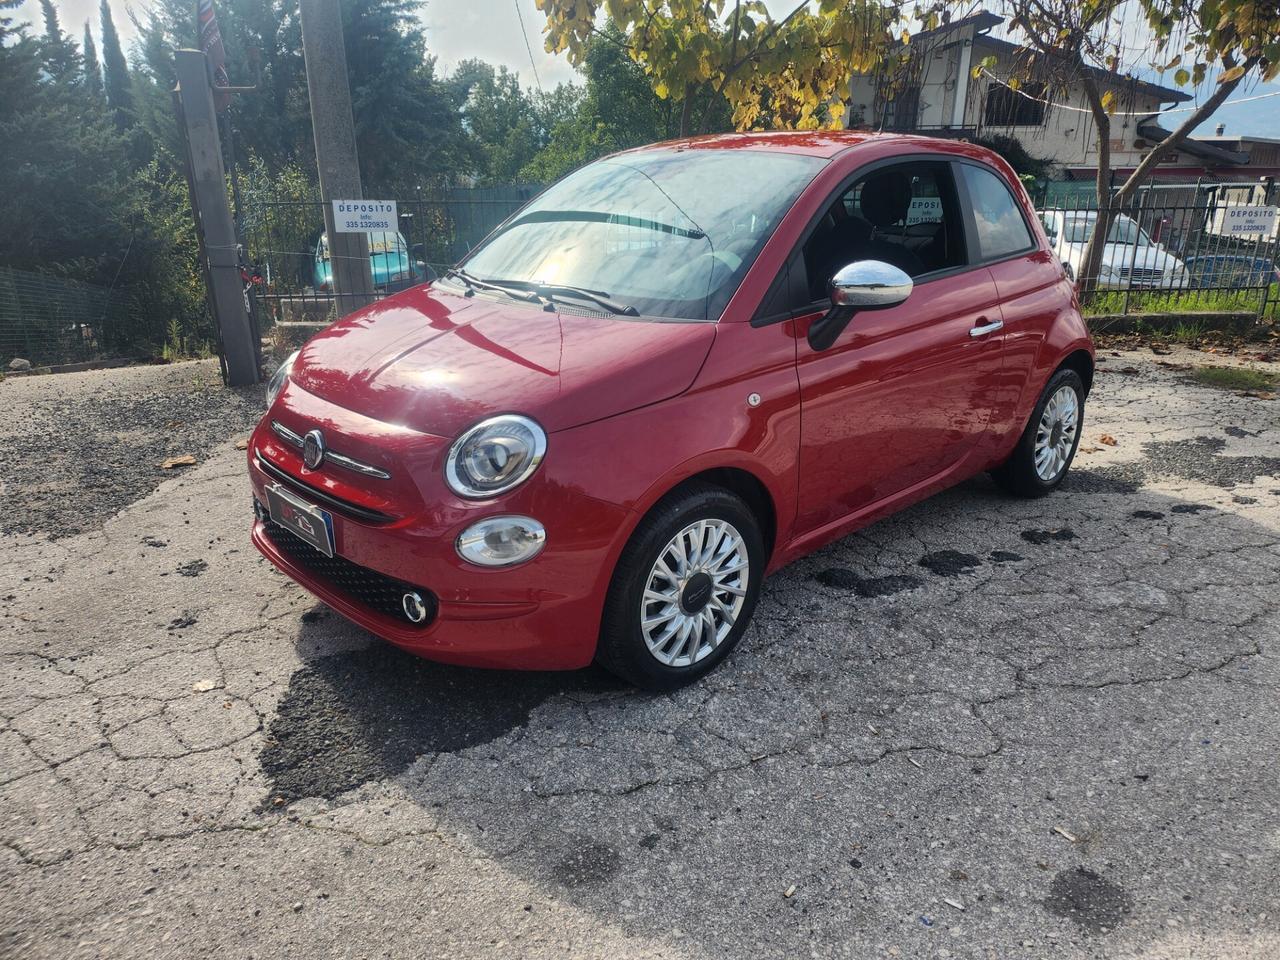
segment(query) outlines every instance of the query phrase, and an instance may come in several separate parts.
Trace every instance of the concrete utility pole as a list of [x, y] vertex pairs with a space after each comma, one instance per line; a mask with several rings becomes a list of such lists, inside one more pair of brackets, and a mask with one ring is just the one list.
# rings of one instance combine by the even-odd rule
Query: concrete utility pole
[[331, 200], [363, 200], [339, 0], [299, 0], [305, 62], [315, 146], [336, 303], [340, 316], [374, 301], [373, 283], [369, 253], [368, 235], [363, 233], [340, 233], [336, 231]]
[[212, 309], [219, 328], [227, 382], [231, 387], [259, 383], [259, 349], [246, 308], [236, 246], [236, 233], [226, 197], [225, 173], [206, 55], [200, 50], [178, 50], [175, 55], [180, 120], [184, 125], [187, 143], [189, 188], [206, 267], [206, 276]]

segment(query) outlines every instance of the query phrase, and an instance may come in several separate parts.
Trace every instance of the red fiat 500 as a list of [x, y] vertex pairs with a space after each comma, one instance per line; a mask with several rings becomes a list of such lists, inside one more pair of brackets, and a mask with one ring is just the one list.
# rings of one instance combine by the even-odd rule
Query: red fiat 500
[[1017, 496], [1041, 495], [1059, 485], [1075, 454], [1095, 362], [1073, 289], [1014, 173], [997, 155], [972, 145], [914, 137], [811, 132], [721, 136], [639, 149], [594, 162], [565, 178], [510, 218], [448, 276], [364, 308], [315, 336], [277, 372], [248, 454], [255, 501], [254, 543], [273, 563], [350, 620], [416, 654], [459, 664], [537, 669], [579, 668], [593, 661], [646, 688], [672, 688], [702, 676], [726, 656], [745, 630], [766, 574], [815, 548], [984, 470]]

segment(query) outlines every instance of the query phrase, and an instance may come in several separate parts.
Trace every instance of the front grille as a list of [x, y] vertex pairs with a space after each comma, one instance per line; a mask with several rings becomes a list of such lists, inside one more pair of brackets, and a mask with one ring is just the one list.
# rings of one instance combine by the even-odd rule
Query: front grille
[[1121, 267], [1119, 271], [1120, 276], [1124, 278], [1129, 278], [1136, 281], [1149, 283], [1158, 282], [1163, 278], [1163, 271], [1159, 269], [1136, 267], [1138, 268]]
[[[302, 568], [336, 592], [378, 613], [411, 627], [425, 628], [434, 621], [437, 611], [436, 597], [428, 591], [383, 575], [339, 556], [327, 557], [285, 528], [268, 518], [263, 518], [264, 534], [274, 547], [295, 565]], [[421, 623], [414, 623], [405, 615], [402, 603], [404, 593], [414, 591], [421, 595], [427, 607], [427, 615]]]
[[293, 476], [269, 461], [258, 453], [255, 457], [255, 463], [264, 473], [305, 497], [322, 503], [336, 512], [372, 524], [381, 524], [389, 522], [396, 518], [379, 511], [359, 506], [325, 492]]

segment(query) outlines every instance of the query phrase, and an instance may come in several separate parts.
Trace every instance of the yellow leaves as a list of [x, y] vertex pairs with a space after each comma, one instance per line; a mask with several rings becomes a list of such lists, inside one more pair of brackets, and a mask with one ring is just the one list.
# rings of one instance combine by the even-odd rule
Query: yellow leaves
[[[547, 19], [545, 45], [550, 52], [566, 52], [571, 63], [581, 64], [598, 21], [606, 14], [623, 33], [630, 56], [645, 72], [657, 97], [666, 100], [683, 97], [692, 90], [702, 104], [721, 94], [730, 102], [735, 127], [748, 130], [761, 125], [810, 129], [842, 126], [850, 75], [854, 72], [873, 72], [910, 41], [901, 5], [881, 5], [880, 0], [819, 0], [796, 11], [794, 5], [783, 4], [786, 22], [774, 17], [761, 0], [535, 0]], [[937, 25], [937, 9], [916, 8], [921, 23]]]
[[1190, 72], [1184, 68], [1181, 68], [1176, 71], [1174, 78], [1175, 82], [1178, 86], [1186, 86], [1189, 82], [1191, 78]]
[[1105, 112], [1109, 114], [1114, 113], [1117, 101], [1115, 90], [1108, 90], [1101, 95], [1101, 104]]
[[1243, 77], [1246, 71], [1243, 65], [1237, 65], [1222, 73], [1217, 80], [1218, 84], [1230, 83], [1238, 80]]

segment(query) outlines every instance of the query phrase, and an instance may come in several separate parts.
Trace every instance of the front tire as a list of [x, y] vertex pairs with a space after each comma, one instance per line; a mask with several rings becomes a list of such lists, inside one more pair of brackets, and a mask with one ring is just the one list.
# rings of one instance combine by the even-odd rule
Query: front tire
[[766, 556], [758, 523], [743, 501], [723, 488], [700, 482], [683, 486], [659, 502], [639, 524], [618, 561], [606, 601], [596, 660], [606, 669], [637, 686], [656, 691], [673, 690], [700, 679], [726, 657], [744, 633], [758, 598]]
[[1066, 475], [1074, 458], [1082, 432], [1085, 392], [1083, 382], [1076, 370], [1059, 369], [1050, 379], [1012, 455], [1003, 465], [992, 472], [993, 477], [1006, 491], [1027, 498], [1043, 496], [1057, 487]]

